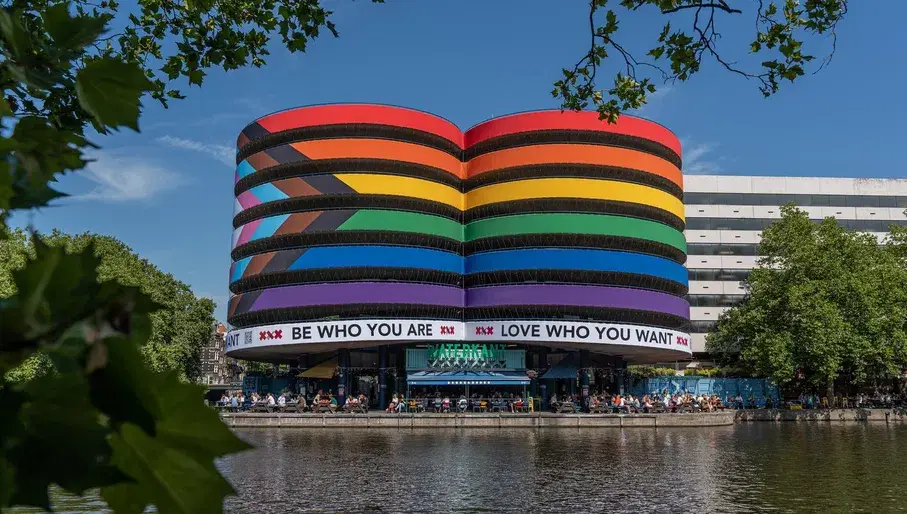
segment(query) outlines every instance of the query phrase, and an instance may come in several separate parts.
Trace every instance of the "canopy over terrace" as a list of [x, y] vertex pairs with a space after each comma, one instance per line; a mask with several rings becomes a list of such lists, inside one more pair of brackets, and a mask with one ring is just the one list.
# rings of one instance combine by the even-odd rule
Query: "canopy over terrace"
[[530, 385], [530, 380], [525, 372], [511, 371], [474, 371], [470, 370], [444, 371], [420, 371], [407, 374], [407, 381], [410, 386], [424, 386], [493, 385]]

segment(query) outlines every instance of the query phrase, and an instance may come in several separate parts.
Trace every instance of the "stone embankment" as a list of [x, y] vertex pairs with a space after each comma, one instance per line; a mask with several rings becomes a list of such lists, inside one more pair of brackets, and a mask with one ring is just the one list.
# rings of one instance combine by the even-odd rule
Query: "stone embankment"
[[736, 419], [740, 422], [865, 422], [875, 423], [907, 424], [907, 409], [900, 408], [898, 409], [847, 409], [813, 410], [761, 409], [736, 411]]
[[225, 413], [221, 416], [228, 426], [237, 428], [260, 427], [303, 428], [522, 428], [585, 428], [590, 427], [613, 428], [626, 428], [697, 427], [734, 425], [734, 411], [712, 413], [656, 414], [632, 414], [628, 415], [606, 414], [555, 414], [551, 413], [505, 414], [490, 413], [479, 414], [387, 414], [382, 412], [365, 414], [283, 414]]

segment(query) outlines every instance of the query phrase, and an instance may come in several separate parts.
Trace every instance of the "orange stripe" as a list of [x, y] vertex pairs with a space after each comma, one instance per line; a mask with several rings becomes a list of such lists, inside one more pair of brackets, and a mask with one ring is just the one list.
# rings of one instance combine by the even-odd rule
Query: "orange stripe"
[[464, 164], [457, 158], [445, 152], [416, 144], [386, 140], [366, 139], [329, 139], [299, 142], [291, 143], [291, 146], [309, 158], [314, 160], [341, 158], [370, 158], [385, 159], [420, 164], [444, 170], [460, 178], [464, 178]]
[[661, 176], [682, 187], [683, 182], [681, 171], [675, 166], [667, 161], [649, 154], [633, 150], [597, 145], [569, 144], [543, 144], [506, 149], [481, 155], [470, 160], [467, 164], [467, 179], [485, 172], [513, 167], [542, 164], [585, 164], [614, 166], [638, 170]]

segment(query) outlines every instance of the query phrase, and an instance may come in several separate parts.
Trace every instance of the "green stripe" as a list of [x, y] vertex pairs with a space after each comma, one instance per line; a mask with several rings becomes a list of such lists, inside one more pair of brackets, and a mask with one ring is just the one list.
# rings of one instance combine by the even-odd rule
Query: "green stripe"
[[357, 212], [336, 230], [386, 230], [429, 234], [448, 238], [463, 242], [463, 226], [455, 220], [432, 215], [400, 211], [384, 210], [364, 210]]
[[465, 229], [467, 242], [483, 238], [534, 233], [561, 233], [603, 235], [645, 239], [670, 245], [686, 253], [686, 241], [683, 233], [667, 225], [652, 221], [635, 218], [609, 215], [560, 213], [513, 215], [482, 219], [467, 224]]

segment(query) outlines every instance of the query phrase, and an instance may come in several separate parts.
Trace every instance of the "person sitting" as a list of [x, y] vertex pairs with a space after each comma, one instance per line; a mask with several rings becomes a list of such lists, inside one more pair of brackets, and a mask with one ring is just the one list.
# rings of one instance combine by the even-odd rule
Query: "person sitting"
[[331, 413], [335, 412], [338, 406], [338, 401], [335, 396], [331, 393], [329, 393], [329, 405]]
[[402, 395], [401, 395], [397, 404], [396, 408], [396, 412], [398, 413], [402, 413], [406, 411], [407, 403], [406, 398]]
[[467, 400], [465, 396], [466, 395], [461, 395], [460, 399], [458, 401], [458, 408], [459, 412], [464, 413], [466, 412], [468, 404]]
[[449, 397], [444, 397], [442, 401], [442, 405], [441, 410], [442, 412], [449, 413], [451, 404]]
[[240, 405], [238, 398], [234, 396], [230, 398], [230, 402], [229, 405], [232, 411], [237, 411]]
[[269, 393], [267, 399], [267, 406], [270, 408], [276, 406], [276, 402], [274, 396], [272, 396], [274, 395]]
[[391, 401], [386, 411], [386, 412], [391, 413], [392, 413], [396, 412], [396, 408], [398, 403], [398, 397], [395, 393], [392, 397]]
[[277, 405], [282, 408], [286, 406], [287, 398], [286, 400], [286, 396], [283, 392], [279, 397], [277, 401]]

